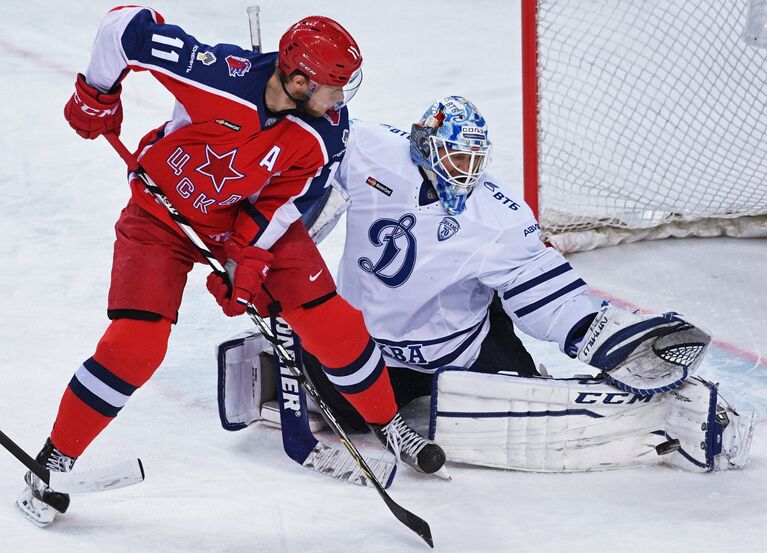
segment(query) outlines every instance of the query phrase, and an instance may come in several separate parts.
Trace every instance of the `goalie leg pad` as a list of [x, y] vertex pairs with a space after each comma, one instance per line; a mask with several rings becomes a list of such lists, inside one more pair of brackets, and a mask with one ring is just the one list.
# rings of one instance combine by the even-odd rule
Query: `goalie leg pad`
[[221, 423], [226, 430], [240, 430], [261, 419], [261, 407], [265, 403], [276, 398], [273, 370], [263, 370], [261, 354], [272, 350], [266, 338], [256, 330], [250, 330], [239, 334], [227, 341], [219, 344], [217, 351], [218, 369], [218, 404]]
[[641, 395], [651, 395], [676, 389], [695, 372], [702, 361], [711, 339], [710, 334], [702, 328], [696, 327], [675, 312], [646, 316], [633, 313], [606, 303], [595, 318], [582, 341], [577, 354], [578, 359], [603, 371], [606, 381], [625, 391]]
[[667, 405], [667, 412], [665, 430], [669, 443], [678, 442], [679, 446], [672, 455], [668, 455], [664, 460], [667, 464], [687, 470], [713, 471], [744, 467], [747, 463], [756, 422], [755, 413], [751, 412], [738, 413], [726, 400], [720, 396], [716, 385], [695, 376], [677, 390], [663, 396]]
[[[218, 405], [220, 420], [223, 428], [232, 431], [240, 430], [259, 420], [277, 426], [281, 425], [280, 408], [277, 402], [277, 393], [272, 346], [256, 328], [239, 334], [220, 344], [217, 349], [218, 371]], [[306, 397], [309, 427], [312, 432], [320, 430], [325, 424], [318, 408], [312, 399]]]
[[[442, 446], [451, 461], [491, 467], [540, 472], [569, 472], [616, 469], [665, 463], [690, 471], [705, 471], [743, 466], [747, 458], [754, 418], [740, 415], [719, 399], [715, 386], [696, 378], [676, 393], [645, 396], [620, 390], [600, 380], [538, 378], [526, 378], [502, 374], [487, 374], [452, 368], [438, 371], [433, 397], [430, 436]], [[729, 426], [715, 425], [717, 413], [725, 411], [729, 418]]]

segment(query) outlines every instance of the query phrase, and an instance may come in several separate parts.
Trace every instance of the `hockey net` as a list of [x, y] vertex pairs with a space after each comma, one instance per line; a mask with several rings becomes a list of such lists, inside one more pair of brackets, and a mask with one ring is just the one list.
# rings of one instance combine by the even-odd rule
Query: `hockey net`
[[746, 45], [744, 30], [748, 0], [522, 0], [523, 69], [525, 137], [525, 198], [537, 213], [546, 239], [562, 251], [574, 251], [627, 241], [670, 236], [767, 236], [767, 50]]

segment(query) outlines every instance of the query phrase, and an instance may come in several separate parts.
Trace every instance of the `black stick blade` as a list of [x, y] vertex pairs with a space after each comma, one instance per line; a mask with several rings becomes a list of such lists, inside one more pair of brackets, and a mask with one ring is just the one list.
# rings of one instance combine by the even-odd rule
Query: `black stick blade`
[[429, 524], [423, 519], [402, 507], [394, 501], [384, 491], [381, 495], [389, 508], [396, 518], [418, 535], [432, 548], [434, 547], [432, 536]]

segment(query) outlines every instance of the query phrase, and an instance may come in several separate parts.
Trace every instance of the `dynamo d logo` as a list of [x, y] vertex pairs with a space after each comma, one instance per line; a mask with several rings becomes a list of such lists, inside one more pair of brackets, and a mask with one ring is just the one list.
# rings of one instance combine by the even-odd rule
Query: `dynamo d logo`
[[445, 217], [439, 224], [437, 232], [437, 237], [440, 242], [444, 241], [450, 238], [454, 235], [459, 231], [461, 227], [457, 220], [451, 217]]
[[367, 257], [358, 258], [358, 265], [364, 271], [371, 274], [380, 280], [384, 285], [394, 288], [400, 286], [406, 282], [414, 269], [416, 258], [416, 239], [410, 230], [416, 225], [416, 217], [409, 213], [401, 216], [398, 220], [383, 218], [374, 222], [369, 229], [368, 237], [373, 246], [382, 248], [380, 258], [374, 263]]

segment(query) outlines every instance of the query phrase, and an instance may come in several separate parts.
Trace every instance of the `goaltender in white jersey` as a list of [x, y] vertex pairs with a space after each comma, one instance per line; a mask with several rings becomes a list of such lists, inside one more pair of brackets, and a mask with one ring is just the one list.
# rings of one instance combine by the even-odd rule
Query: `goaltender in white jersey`
[[[736, 412], [719, 396], [717, 386], [693, 376], [712, 337], [676, 313], [641, 315], [599, 302], [589, 295], [586, 284], [558, 252], [542, 243], [537, 222], [527, 205], [513, 197], [504, 183], [485, 171], [492, 151], [485, 120], [470, 101], [453, 95], [434, 103], [408, 133], [392, 126], [353, 122], [345, 156], [333, 178], [349, 197], [345, 246], [337, 280], [341, 294], [364, 314], [368, 329], [386, 358], [395, 397], [400, 407], [417, 397], [432, 395], [430, 435], [444, 448], [449, 460], [523, 470], [561, 471], [606, 469], [664, 462], [687, 470], [707, 471], [746, 465], [754, 418]], [[556, 342], [562, 352], [602, 371], [597, 379], [552, 379], [538, 374], [530, 357], [512, 331], [514, 325], [537, 339]], [[325, 401], [349, 428], [364, 430], [364, 421], [335, 389], [348, 385], [343, 370], [327, 372], [305, 351], [304, 368]], [[245, 355], [247, 374], [258, 364]]]
[[[338, 283], [340, 293], [363, 312], [372, 335], [381, 348], [388, 364], [429, 373], [448, 365], [471, 367], [479, 356], [481, 346], [489, 331], [489, 307], [496, 291], [506, 312], [522, 331], [539, 339], [557, 342], [562, 352], [572, 345], [573, 331], [593, 319], [598, 307], [588, 294], [585, 283], [557, 251], [542, 244], [538, 225], [527, 205], [514, 197], [504, 183], [487, 173], [479, 177], [461, 213], [448, 214], [425, 170], [411, 161], [409, 133], [386, 125], [353, 122], [344, 162], [336, 173], [336, 180], [350, 194], [345, 247], [339, 270]], [[496, 370], [515, 370], [507, 366]]]
[[[334, 179], [349, 195], [345, 247], [339, 268], [338, 285], [345, 298], [363, 312], [370, 332], [385, 355], [398, 402], [404, 403], [419, 395], [432, 394], [431, 436], [447, 450], [449, 460], [526, 470], [582, 470], [667, 462], [693, 471], [745, 465], [753, 420], [739, 417], [717, 394], [716, 387], [699, 380], [685, 384], [702, 360], [711, 336], [676, 314], [642, 316], [600, 303], [588, 293], [586, 284], [562, 255], [542, 242], [539, 226], [528, 206], [512, 194], [506, 184], [485, 170], [492, 153], [485, 120], [471, 102], [460, 97], [447, 97], [432, 105], [409, 132], [387, 125], [353, 122], [344, 158]], [[537, 376], [523, 347], [506, 347], [517, 340], [507, 319], [531, 337], [557, 343], [562, 352], [602, 370], [605, 381], [516, 378], [492, 373], [515, 372], [524, 377]], [[419, 379], [415, 374], [439, 371], [439, 379]], [[314, 381], [322, 379], [310, 361], [306, 368]]]

